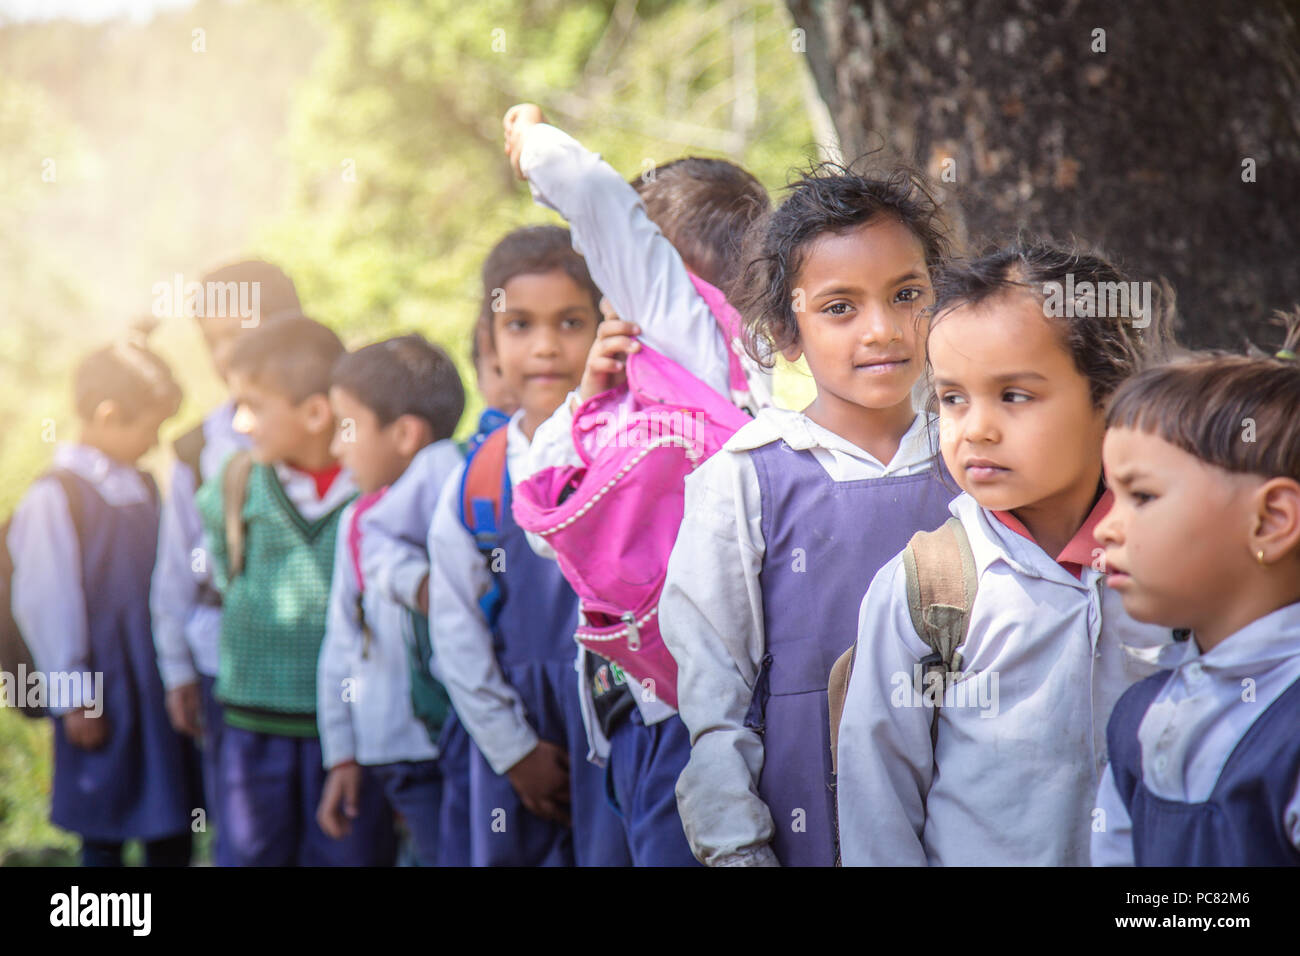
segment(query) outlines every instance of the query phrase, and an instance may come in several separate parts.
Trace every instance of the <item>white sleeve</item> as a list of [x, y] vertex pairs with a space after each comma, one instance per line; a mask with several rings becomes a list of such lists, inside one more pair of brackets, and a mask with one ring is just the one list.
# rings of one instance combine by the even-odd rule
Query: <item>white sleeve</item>
[[478, 602], [492, 586], [491, 573], [470, 534], [461, 523], [459, 512], [460, 477], [464, 469], [463, 464], [444, 485], [429, 533], [430, 573], [430, 636], [438, 668], [458, 717], [496, 773], [503, 774], [536, 747], [539, 737], [525, 719], [520, 696], [506, 680], [495, 656], [492, 637]]
[[[48, 476], [34, 483], [12, 518], [7, 541], [14, 563], [11, 605], [14, 618], [27, 643], [37, 669], [47, 673], [84, 673], [92, 670], [80, 547], [66, 496], [58, 480]], [[80, 699], [81, 681], [67, 681], [72, 694], [67, 706], [51, 707], [50, 711], [58, 716], [89, 703]]]
[[363, 551], [363, 569], [368, 589], [412, 610], [417, 610], [420, 584], [430, 572], [427, 545], [428, 530], [444, 484], [462, 458], [450, 443], [439, 442], [422, 449], [405, 472], [379, 501], [364, 514], [361, 520], [364, 537], [370, 543]]
[[317, 681], [317, 720], [324, 768], [328, 769], [357, 755], [351, 703], [357, 688], [343, 683], [350, 678], [355, 679], [351, 666], [362, 638], [355, 616], [358, 588], [348, 546], [348, 534], [355, 505], [349, 505], [341, 515], [338, 527], [325, 633], [318, 658]]
[[730, 394], [728, 347], [707, 304], [695, 289], [678, 252], [648, 217], [637, 193], [612, 167], [559, 129], [541, 123], [526, 130], [519, 163], [537, 202], [558, 212], [569, 224], [575, 249], [585, 257], [592, 278], [623, 320], [640, 325], [643, 342], [676, 362], [725, 396]]
[[[1106, 765], [1098, 790], [1091, 837], [1090, 861], [1093, 867], [1134, 866], [1135, 862], [1132, 840], [1132, 827], [1129, 814], [1115, 786], [1111, 765]], [[1102, 812], [1100, 830], [1095, 815], [1096, 809]]]
[[758, 780], [764, 757], [762, 737], [744, 725], [765, 648], [762, 597], [758, 578], [764, 554], [759, 487], [749, 455], [721, 451], [685, 481], [685, 516], [670, 558], [659, 610], [662, 636], [679, 665], [678, 682], [679, 712], [691, 735], [692, 753], [676, 787], [679, 812], [694, 854], [708, 865], [776, 864], [769, 844], [775, 831], [771, 813], [758, 794]]
[[890, 561], [876, 574], [861, 605], [855, 657], [838, 737], [838, 814], [842, 860], [845, 866], [873, 866], [926, 865], [927, 858], [922, 841], [926, 799], [933, 777], [934, 759], [930, 732], [933, 709], [923, 706], [895, 706], [900, 694], [910, 704], [915, 664], [929, 653], [911, 623], [901, 554]]
[[[529, 447], [526, 474], [514, 477], [516, 484], [550, 467], [580, 467], [584, 464], [574, 444], [572, 437], [573, 412], [570, 405], [578, 405], [577, 390], [568, 395], [551, 416], [538, 426]], [[525, 536], [531, 549], [540, 556], [549, 559], [555, 559], [556, 553], [545, 539], [531, 532], [526, 532]]]
[[157, 555], [151, 581], [150, 602], [153, 636], [160, 675], [167, 690], [195, 682], [198, 674], [186, 637], [186, 626], [198, 600], [198, 582], [191, 567], [193, 549], [201, 546], [201, 524], [194, 501], [193, 473], [185, 464], [176, 461], [172, 469], [170, 492], [161, 509]]

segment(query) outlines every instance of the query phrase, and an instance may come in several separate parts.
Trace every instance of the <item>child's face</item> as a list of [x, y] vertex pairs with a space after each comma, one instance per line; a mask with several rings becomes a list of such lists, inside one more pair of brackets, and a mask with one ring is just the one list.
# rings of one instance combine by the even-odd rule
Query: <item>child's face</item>
[[223, 381], [229, 382], [229, 360], [233, 349], [244, 329], [239, 318], [215, 317], [202, 317], [197, 319], [206, 344], [217, 372]]
[[330, 391], [330, 403], [338, 426], [329, 450], [352, 474], [360, 491], [367, 493], [383, 488], [397, 479], [410, 463], [410, 455], [404, 445], [402, 431], [397, 420], [381, 427], [377, 414], [346, 390], [335, 386]]
[[85, 436], [110, 457], [122, 464], [134, 466], [142, 456], [157, 444], [159, 427], [171, 415], [174, 409], [162, 407], [144, 410], [130, 418], [124, 417], [120, 408], [115, 402], [104, 402], [96, 412], [95, 419], [87, 428]]
[[1098, 543], [1104, 546], [1108, 585], [1121, 594], [1127, 612], [1137, 620], [1173, 628], [1186, 627], [1199, 631], [1238, 602], [1233, 598], [1256, 566], [1246, 537], [1253, 525], [1254, 508], [1253, 493], [1265, 481], [1261, 476], [1231, 473], [1204, 462], [1154, 434], [1116, 427], [1105, 434], [1103, 456], [1107, 481], [1115, 496], [1114, 505], [1095, 530]]
[[565, 272], [558, 270], [545, 273], [516, 275], [505, 283], [503, 300], [504, 310], [494, 314], [494, 345], [498, 363], [507, 389], [517, 398], [525, 413], [524, 428], [527, 435], [554, 412], [568, 393], [579, 385], [588, 353], [595, 337], [598, 314], [589, 294], [578, 286]]
[[884, 218], [842, 233], [827, 233], [817, 238], [805, 252], [803, 265], [795, 279], [794, 309], [800, 340], [787, 356], [792, 359], [801, 351], [817, 384], [819, 396], [831, 395], [846, 403], [872, 409], [892, 408], [910, 400], [910, 393], [923, 368], [925, 322], [920, 311], [934, 300], [922, 245], [915, 235], [897, 220]]
[[958, 307], [942, 316], [929, 335], [929, 351], [940, 412], [940, 440], [944, 460], [957, 483], [984, 507], [1001, 511], [1091, 498], [1100, 478], [1104, 413], [1092, 403], [1089, 380], [1079, 372], [1057, 329], [1044, 317], [1042, 303], [1030, 295], [1012, 292], [989, 299], [977, 307]]
[[322, 436], [332, 434], [334, 423], [327, 395], [313, 395], [296, 405], [287, 395], [234, 371], [230, 377], [232, 399], [236, 406], [234, 429], [250, 438], [254, 460], [264, 464], [300, 462], [313, 451]]

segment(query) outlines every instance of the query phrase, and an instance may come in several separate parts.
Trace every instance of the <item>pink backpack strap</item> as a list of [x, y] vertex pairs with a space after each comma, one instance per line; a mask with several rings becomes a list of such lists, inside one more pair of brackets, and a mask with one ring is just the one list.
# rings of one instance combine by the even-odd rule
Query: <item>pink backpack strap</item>
[[364, 514], [368, 510], [379, 501], [387, 490], [386, 487], [359, 497], [349, 526], [347, 530], [347, 547], [358, 584], [358, 593], [364, 592], [364, 580], [360, 558], [361, 538], [360, 520]]
[[743, 350], [742, 337], [742, 319], [739, 313], [728, 301], [722, 291], [693, 273], [688, 274], [697, 291], [709, 307], [728, 345], [729, 369], [729, 385], [733, 392], [745, 393], [749, 391], [749, 385], [739, 356]]

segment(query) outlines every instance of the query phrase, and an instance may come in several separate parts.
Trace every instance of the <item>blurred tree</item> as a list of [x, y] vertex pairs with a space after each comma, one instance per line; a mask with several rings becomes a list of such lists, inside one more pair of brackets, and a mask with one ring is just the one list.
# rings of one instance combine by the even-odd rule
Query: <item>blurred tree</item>
[[1300, 271], [1294, 266], [1300, 231], [1300, 41], [1293, 1], [1074, 0], [1055, 6], [1020, 0], [788, 0], [806, 43], [811, 69], [849, 157], [882, 145], [926, 169], [956, 203], [967, 234], [1000, 238], [1019, 229], [1099, 243], [1139, 276], [1166, 275], [1177, 287], [1186, 338], [1191, 344], [1239, 348], [1245, 334], [1274, 341], [1278, 332], [1263, 325], [1271, 311], [1300, 302]]

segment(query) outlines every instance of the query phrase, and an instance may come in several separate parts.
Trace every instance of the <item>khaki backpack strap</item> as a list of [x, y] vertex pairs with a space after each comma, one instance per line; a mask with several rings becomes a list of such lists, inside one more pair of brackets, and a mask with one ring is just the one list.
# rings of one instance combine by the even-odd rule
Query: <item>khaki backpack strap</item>
[[234, 453], [228, 461], [222, 475], [222, 495], [228, 570], [228, 577], [232, 580], [242, 572], [244, 557], [245, 529], [243, 510], [247, 497], [248, 485], [254, 463], [250, 452], [242, 450]]
[[856, 641], [834, 663], [830, 672], [828, 684], [829, 722], [832, 773], [837, 775], [837, 752], [839, 728], [843, 712], [848, 685], [852, 672], [856, 647]]
[[[904, 552], [903, 558], [910, 615], [917, 634], [932, 651], [921, 663], [919, 692], [924, 692], [928, 675], [935, 671], [960, 673], [963, 661], [957, 649], [965, 639], [977, 587], [977, 578], [973, 554], [968, 537], [959, 520], [953, 517], [935, 531], [915, 533]], [[932, 721], [932, 743], [937, 736], [937, 706]]]

